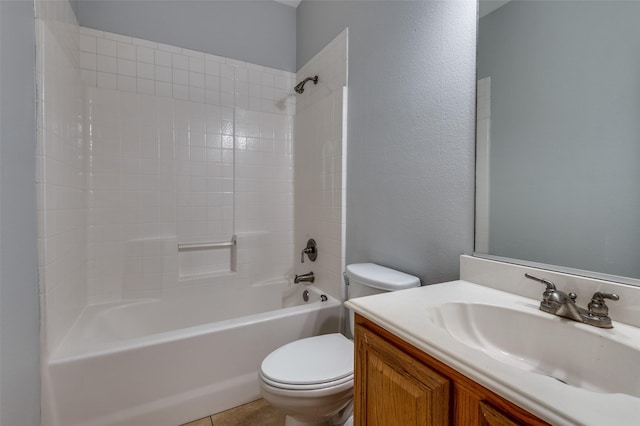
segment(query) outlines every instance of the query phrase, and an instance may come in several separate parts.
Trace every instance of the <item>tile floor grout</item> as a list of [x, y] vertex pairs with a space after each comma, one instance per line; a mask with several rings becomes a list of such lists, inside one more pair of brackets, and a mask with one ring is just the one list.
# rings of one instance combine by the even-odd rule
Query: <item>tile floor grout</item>
[[283, 413], [272, 407], [263, 399], [260, 399], [255, 401], [209, 416], [181, 425], [184, 426], [278, 426], [284, 426], [285, 422], [285, 417]]

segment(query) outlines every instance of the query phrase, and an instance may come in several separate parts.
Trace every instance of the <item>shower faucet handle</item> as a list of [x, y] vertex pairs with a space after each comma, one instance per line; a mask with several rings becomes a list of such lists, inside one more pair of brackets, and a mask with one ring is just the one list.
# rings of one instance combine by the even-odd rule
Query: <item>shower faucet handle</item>
[[309, 239], [307, 242], [306, 248], [303, 249], [301, 255], [301, 263], [304, 263], [304, 255], [307, 254], [309, 258], [312, 262], [316, 260], [317, 258], [318, 253], [317, 249], [317, 245], [314, 239]]

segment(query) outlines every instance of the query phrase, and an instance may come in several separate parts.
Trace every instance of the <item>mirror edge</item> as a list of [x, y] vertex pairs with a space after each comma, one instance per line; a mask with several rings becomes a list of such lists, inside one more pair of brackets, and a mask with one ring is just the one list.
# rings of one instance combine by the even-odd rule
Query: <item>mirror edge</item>
[[578, 269], [524, 260], [498, 256], [474, 251], [472, 255], [474, 257], [501, 262], [517, 265], [537, 268], [572, 275], [608, 281], [640, 287], [640, 279], [596, 272], [592, 271]]

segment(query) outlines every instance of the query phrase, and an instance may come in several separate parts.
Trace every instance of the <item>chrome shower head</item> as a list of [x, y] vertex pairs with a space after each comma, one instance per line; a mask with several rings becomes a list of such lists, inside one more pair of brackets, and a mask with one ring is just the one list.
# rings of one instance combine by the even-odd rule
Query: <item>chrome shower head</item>
[[294, 90], [299, 94], [303, 93], [304, 91], [304, 86], [306, 82], [311, 80], [312, 81], [316, 84], [318, 83], [318, 77], [317, 75], [313, 77], [309, 77], [303, 80], [302, 82], [295, 86]]

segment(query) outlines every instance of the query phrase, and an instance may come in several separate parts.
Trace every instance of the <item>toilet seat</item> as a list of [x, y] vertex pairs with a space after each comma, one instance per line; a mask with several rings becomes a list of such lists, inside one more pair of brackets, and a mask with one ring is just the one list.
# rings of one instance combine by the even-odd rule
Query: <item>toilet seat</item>
[[265, 377], [260, 372], [260, 378], [264, 384], [277, 388], [284, 390], [301, 391], [309, 390], [310, 391], [318, 390], [322, 390], [330, 388], [339, 387], [344, 384], [351, 386], [354, 378], [353, 374], [339, 380], [315, 384], [299, 385], [290, 384], [277, 382], [269, 379]]
[[260, 371], [260, 377], [268, 385], [282, 389], [297, 390], [318, 390], [342, 385], [353, 381], [353, 342], [339, 333], [316, 336], [292, 342], [277, 349], [263, 360]]

